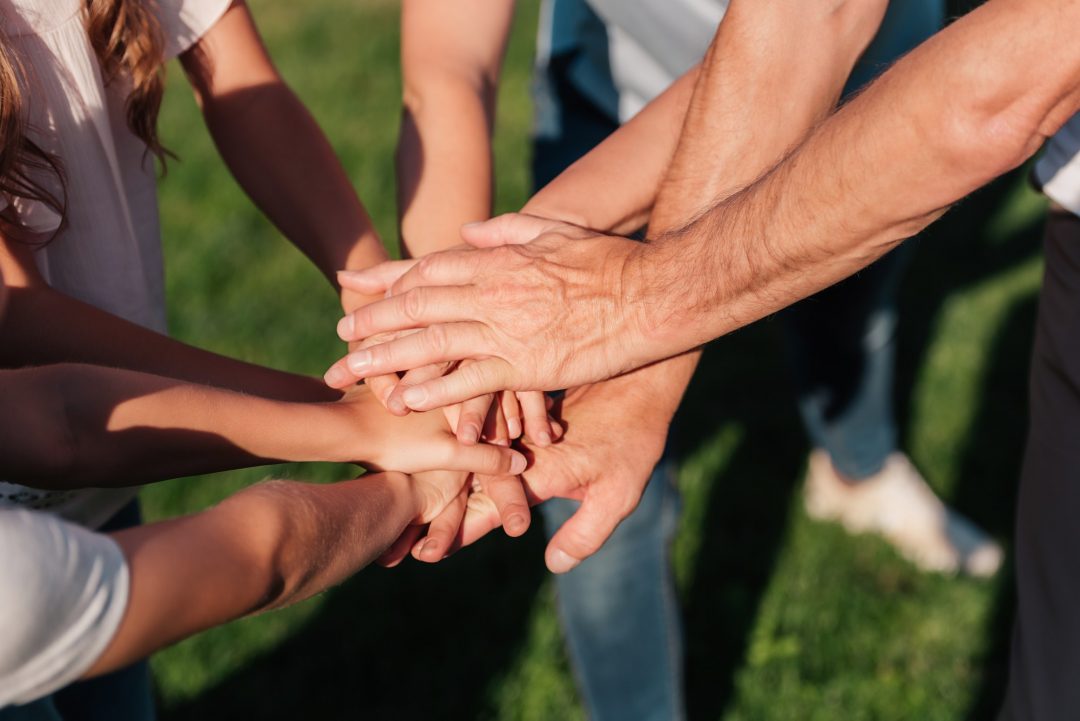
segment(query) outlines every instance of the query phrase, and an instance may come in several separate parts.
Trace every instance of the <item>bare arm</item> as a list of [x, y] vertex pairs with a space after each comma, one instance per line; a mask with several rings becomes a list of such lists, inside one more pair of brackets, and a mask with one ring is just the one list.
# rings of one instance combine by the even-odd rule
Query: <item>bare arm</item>
[[444, 505], [443, 497], [457, 493], [457, 488], [429, 486], [401, 474], [381, 474], [330, 485], [315, 485], [278, 481], [259, 484], [235, 495], [214, 508], [195, 515], [127, 530], [113, 535], [128, 561], [131, 583], [127, 609], [117, 633], [86, 676], [95, 676], [120, 668], [180, 639], [239, 617], [293, 604], [339, 583], [373, 561], [414, 519], [425, 520]]
[[[716, 337], [783, 307], [857, 271], [930, 223], [961, 197], [1026, 160], [1080, 105], [1080, 53], [1069, 32], [1080, 19], [1080, 3], [1073, 1], [991, 0], [916, 49], [844, 108], [820, 125], [790, 158], [744, 192], [716, 205], [696, 222], [649, 247], [648, 268], [662, 267], [677, 274], [680, 263], [703, 264], [725, 280], [709, 289], [698, 285], [679, 311], [663, 300], [652, 318], [667, 316], [657, 349], [697, 343]], [[673, 274], [653, 274], [650, 295], [658, 300], [677, 285]], [[706, 238], [722, 238], [724, 242], [704, 243]]]
[[[336, 271], [345, 268], [364, 268], [388, 258], [343, 167], [313, 117], [281, 77], [267, 53], [246, 4], [237, 0], [212, 29], [181, 57], [215, 144], [238, 183], [277, 228], [310, 258], [336, 288]], [[366, 299], [346, 295], [342, 305], [354, 308]]]
[[403, 248], [408, 256], [419, 256], [459, 244], [459, 229], [465, 223], [487, 219], [491, 215], [493, 175], [490, 144], [493, 127], [498, 83], [515, 4], [513, 0], [461, 0], [449, 3], [442, 0], [405, 0], [402, 4], [402, 38], [403, 108], [397, 157], [399, 207]]
[[0, 326], [0, 368], [59, 363], [86, 363], [138, 370], [181, 380], [210, 385], [281, 400], [302, 401], [330, 401], [340, 397], [340, 393], [311, 378], [268, 368], [226, 357], [182, 343], [81, 302], [48, 287], [39, 274], [27, 246], [0, 236], [0, 269], [7, 282], [9, 299], [7, 311]]
[[132, 371], [83, 365], [55, 365], [0, 372], [0, 402], [4, 424], [0, 439], [0, 465], [4, 474], [34, 486], [51, 488], [114, 487], [281, 461], [357, 462], [368, 467], [412, 472], [439, 469], [492, 473], [509, 471], [515, 462], [524, 468], [524, 459], [511, 450], [488, 445], [462, 446], [455, 441], [440, 413], [390, 418], [365, 388], [354, 391], [343, 401], [332, 403], [295, 403], [275, 401]]

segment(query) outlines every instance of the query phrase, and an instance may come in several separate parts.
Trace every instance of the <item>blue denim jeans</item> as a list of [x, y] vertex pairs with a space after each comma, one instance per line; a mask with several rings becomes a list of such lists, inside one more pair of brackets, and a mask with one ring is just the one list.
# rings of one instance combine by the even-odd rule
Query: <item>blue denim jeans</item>
[[[681, 623], [669, 558], [670, 545], [677, 525], [678, 494], [672, 478], [678, 461], [667, 454], [652, 475], [638, 509], [622, 523], [600, 552], [571, 572], [556, 578], [559, 612], [584, 701], [592, 721], [677, 720], [685, 717], [682, 681]], [[790, 308], [782, 314], [802, 418], [813, 444], [828, 451], [839, 471], [854, 480], [876, 474], [898, 443], [892, 404], [896, 317], [896, 292], [908, 252], [906, 245], [856, 276]], [[614, 131], [618, 124], [575, 88], [569, 72], [574, 59], [572, 55], [554, 57], [535, 79], [536, 130], [532, 171], [535, 188], [542, 187]], [[845, 92], [855, 91], [875, 76], [883, 66], [941, 28], [944, 18], [943, 0], [909, 0], [891, 3], [881, 31], [854, 71]], [[549, 537], [577, 508], [577, 503], [557, 498], [541, 506]]]
[[[49, 696], [24, 706], [10, 707], [0, 710], [0, 721], [153, 721], [156, 717], [148, 662], [142, 661], [117, 671], [92, 679], [75, 683]], [[102, 527], [101, 531], [114, 531], [138, 525], [141, 521], [138, 501], [133, 501]]]

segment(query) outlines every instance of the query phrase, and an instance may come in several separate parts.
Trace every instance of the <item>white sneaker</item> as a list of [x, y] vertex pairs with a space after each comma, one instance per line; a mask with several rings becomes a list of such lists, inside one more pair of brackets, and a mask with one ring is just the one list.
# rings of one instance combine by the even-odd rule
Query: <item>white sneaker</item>
[[819, 449], [811, 452], [805, 490], [805, 507], [809, 516], [818, 520], [839, 521], [850, 533], [876, 533], [884, 537], [906, 558], [923, 570], [947, 573], [961, 573], [978, 577], [993, 577], [1003, 562], [1002, 548], [971, 522], [950, 509], [938, 498], [905, 454], [892, 453], [881, 471], [873, 477], [854, 483], [847, 482], [838, 475], [827, 452]]

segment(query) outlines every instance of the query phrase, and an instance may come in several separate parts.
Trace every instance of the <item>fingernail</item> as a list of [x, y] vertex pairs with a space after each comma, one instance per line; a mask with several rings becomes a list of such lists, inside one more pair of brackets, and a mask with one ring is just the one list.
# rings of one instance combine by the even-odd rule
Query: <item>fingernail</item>
[[509, 518], [506, 524], [506, 531], [512, 535], [518, 535], [525, 530], [525, 519], [518, 515]]
[[526, 468], [527, 462], [525, 457], [518, 453], [514, 453], [510, 467], [510, 475], [518, 475], [524, 472]]
[[345, 386], [354, 380], [352, 375], [348, 373], [345, 369], [335, 365], [330, 368], [324, 375], [324, 381], [329, 387], [337, 388]]
[[350, 370], [357, 374], [362, 373], [370, 367], [372, 360], [372, 354], [366, 350], [360, 350], [349, 355], [347, 359], [346, 363]]
[[509, 418], [507, 421], [507, 430], [510, 437], [516, 439], [521, 435], [522, 429], [519, 420], [515, 418]]
[[428, 539], [423, 545], [420, 551], [420, 556], [424, 558], [431, 558], [436, 554], [438, 545], [434, 539]]
[[552, 431], [553, 438], [556, 440], [562, 437], [564, 431], [561, 425], [557, 423], [553, 423], [551, 427]]
[[539, 432], [537, 440], [538, 444], [542, 446], [549, 446], [552, 441], [550, 434], [546, 432]]
[[470, 222], [463, 225], [461, 229], [471, 229], [482, 225], [484, 221], [473, 221], [475, 222]]
[[355, 320], [350, 313], [342, 318], [337, 325], [337, 333], [340, 339], [347, 341], [353, 340], [353, 335], [355, 328]]
[[548, 566], [550, 571], [557, 574], [569, 572], [580, 564], [580, 560], [571, 556], [560, 549], [556, 549], [552, 551], [548, 560]]
[[473, 425], [468, 425], [463, 431], [460, 438], [460, 442], [467, 444], [475, 444], [479, 439], [479, 429]]
[[427, 399], [428, 395], [427, 390], [420, 386], [416, 386], [408, 389], [403, 394], [403, 399], [406, 405], [415, 409], [418, 405], [423, 404]]
[[390, 412], [396, 415], [406, 415], [409, 409], [403, 401], [400, 396], [392, 396], [387, 403], [387, 407]]

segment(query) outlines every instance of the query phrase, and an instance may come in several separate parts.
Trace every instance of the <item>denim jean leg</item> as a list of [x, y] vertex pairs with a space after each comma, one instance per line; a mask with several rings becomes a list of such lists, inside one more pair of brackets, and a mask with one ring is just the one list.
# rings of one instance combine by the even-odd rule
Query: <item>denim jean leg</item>
[[[679, 498], [673, 482], [674, 463], [666, 456], [652, 474], [638, 509], [619, 526], [601, 550], [574, 570], [556, 578], [560, 617], [581, 692], [592, 721], [678, 721], [684, 718], [681, 621], [669, 559], [670, 544], [677, 524]], [[553, 57], [546, 71], [538, 73], [533, 86], [537, 117], [532, 170], [535, 189], [542, 187], [618, 128], [617, 121], [577, 92], [570, 77], [574, 56]], [[577, 508], [577, 503], [556, 498], [541, 506], [547, 532], [552, 535]]]
[[[558, 606], [573, 664], [591, 721], [677, 721], [684, 718], [681, 621], [670, 561], [670, 550], [679, 515], [679, 497], [674, 484], [675, 463], [666, 456], [653, 472], [637, 510], [621, 523], [604, 546], [574, 570], [556, 577]], [[549, 537], [577, 510], [577, 502], [554, 498], [541, 506]]]
[[787, 309], [782, 315], [797, 393], [799, 409], [812, 444], [829, 452], [837, 471], [851, 479], [864, 479], [877, 473], [897, 447], [897, 433], [894, 416], [893, 393], [898, 286], [912, 248], [906, 243], [861, 273]]

